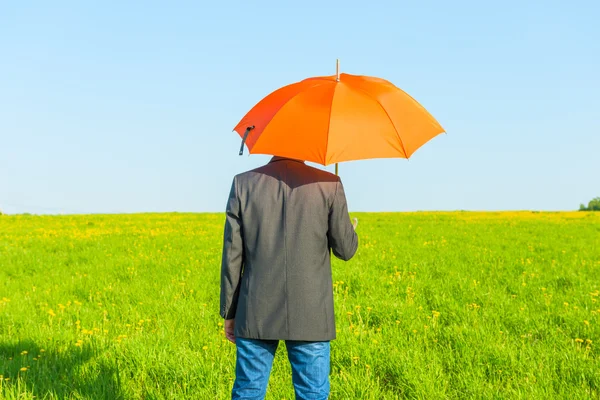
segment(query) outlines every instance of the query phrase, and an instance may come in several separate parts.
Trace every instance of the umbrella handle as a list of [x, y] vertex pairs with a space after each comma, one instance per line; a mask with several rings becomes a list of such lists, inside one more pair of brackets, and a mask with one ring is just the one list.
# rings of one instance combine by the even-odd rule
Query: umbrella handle
[[247, 127], [243, 137], [240, 149], [239, 154], [241, 157], [243, 155], [244, 145], [246, 140], [248, 136], [250, 131], [256, 127], [253, 125], [248, 127]]

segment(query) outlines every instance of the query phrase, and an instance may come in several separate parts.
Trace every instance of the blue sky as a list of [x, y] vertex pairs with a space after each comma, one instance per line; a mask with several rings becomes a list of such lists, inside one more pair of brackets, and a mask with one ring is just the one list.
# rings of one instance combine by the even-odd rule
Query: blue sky
[[352, 211], [475, 210], [570, 210], [600, 194], [600, 23], [599, 1], [522, 1], [327, 2], [305, 1], [290, 5], [278, 1], [236, 2], [58, 2], [5, 2], [0, 5], [0, 210], [7, 213], [97, 213], [175, 211], [223, 211], [233, 175], [266, 163], [268, 156], [237, 156], [240, 140], [231, 130], [247, 111], [264, 96], [283, 85], [311, 76], [335, 74], [335, 58], [340, 58], [342, 72], [383, 77], [402, 88], [424, 105], [448, 131], [425, 145], [409, 159], [371, 160], [340, 164], [340, 172]]

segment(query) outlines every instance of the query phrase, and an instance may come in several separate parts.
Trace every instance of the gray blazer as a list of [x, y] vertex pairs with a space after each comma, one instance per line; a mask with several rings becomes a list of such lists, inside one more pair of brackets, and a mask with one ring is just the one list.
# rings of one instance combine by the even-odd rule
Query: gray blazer
[[336, 339], [330, 252], [344, 261], [352, 258], [358, 248], [358, 238], [350, 221], [344, 190], [340, 179], [335, 175], [306, 165], [300, 161], [275, 156], [266, 166], [234, 176], [227, 205], [221, 273], [220, 314], [225, 319], [235, 318], [235, 337], [311, 341], [323, 341]]

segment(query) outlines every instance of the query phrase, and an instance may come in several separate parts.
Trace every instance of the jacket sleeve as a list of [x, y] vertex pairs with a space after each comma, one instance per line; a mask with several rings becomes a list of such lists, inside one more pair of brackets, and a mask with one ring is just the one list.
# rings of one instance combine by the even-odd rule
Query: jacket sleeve
[[333, 200], [329, 212], [329, 218], [328, 237], [329, 245], [332, 250], [334, 255], [342, 260], [347, 261], [353, 257], [357, 250], [358, 246], [358, 237], [350, 221], [344, 189], [340, 179], [338, 179]]
[[240, 202], [237, 192], [237, 178], [234, 178], [227, 203], [226, 212], [226, 218], [224, 232], [221, 272], [220, 301], [220, 316], [226, 319], [232, 319], [235, 317], [244, 262], [242, 223], [240, 208]]

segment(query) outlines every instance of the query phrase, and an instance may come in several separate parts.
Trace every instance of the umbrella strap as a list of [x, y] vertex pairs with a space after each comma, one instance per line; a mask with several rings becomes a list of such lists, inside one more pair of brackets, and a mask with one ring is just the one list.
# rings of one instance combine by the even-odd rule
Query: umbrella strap
[[249, 134], [251, 130], [255, 128], [254, 124], [253, 126], [251, 126], [247, 127], [243, 137], [239, 153], [240, 156], [243, 155], [244, 145]]

